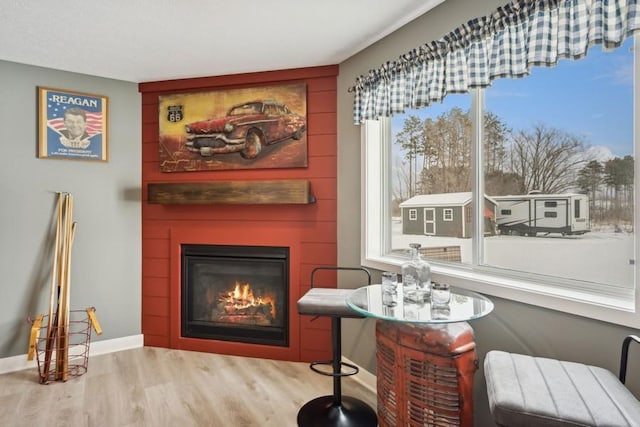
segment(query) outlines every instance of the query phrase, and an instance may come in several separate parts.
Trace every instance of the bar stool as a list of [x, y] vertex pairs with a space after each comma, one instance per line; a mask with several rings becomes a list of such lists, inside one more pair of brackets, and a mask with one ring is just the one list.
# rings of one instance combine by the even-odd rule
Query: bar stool
[[[336, 271], [360, 271], [367, 279], [366, 284], [371, 285], [371, 275], [367, 269], [360, 267], [316, 267], [311, 274], [311, 289], [297, 301], [297, 309], [300, 315], [311, 315], [316, 317], [327, 316], [331, 317], [332, 325], [332, 360], [311, 362], [310, 367], [315, 373], [333, 377], [333, 394], [316, 398], [306, 403], [298, 412], [297, 421], [299, 427], [377, 427], [377, 412], [364, 402], [351, 396], [342, 396], [341, 385], [341, 378], [357, 374], [359, 370], [357, 366], [342, 361], [341, 338], [341, 318], [360, 318], [364, 317], [351, 309], [346, 302], [346, 297], [354, 290], [344, 289], [315, 287], [315, 274], [319, 271], [325, 270]], [[322, 370], [320, 366], [331, 366], [331, 371]], [[343, 372], [343, 367], [349, 368]]]

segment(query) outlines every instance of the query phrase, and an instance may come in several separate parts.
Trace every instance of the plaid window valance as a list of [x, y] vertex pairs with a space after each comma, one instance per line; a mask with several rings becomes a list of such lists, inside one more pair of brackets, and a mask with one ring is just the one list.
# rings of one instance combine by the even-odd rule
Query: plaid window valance
[[439, 40], [422, 45], [402, 55], [395, 61], [389, 61], [366, 75], [358, 77], [355, 86], [349, 89], [355, 93], [353, 117], [355, 124], [362, 124], [368, 119], [375, 119], [440, 102], [448, 93], [466, 93], [469, 89], [489, 87], [493, 79], [504, 77], [522, 77], [528, 75], [531, 66], [554, 66], [560, 58], [578, 59], [585, 56], [592, 45], [602, 45], [606, 50], [620, 46], [624, 40], [640, 28], [639, 0], [517, 0], [497, 9], [492, 15], [471, 20]]

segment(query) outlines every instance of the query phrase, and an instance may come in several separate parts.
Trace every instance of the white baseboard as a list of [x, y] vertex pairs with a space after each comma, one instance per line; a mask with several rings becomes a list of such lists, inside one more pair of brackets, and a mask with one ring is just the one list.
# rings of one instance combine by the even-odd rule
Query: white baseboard
[[[89, 356], [95, 356], [134, 348], [143, 347], [143, 334], [100, 341], [91, 342], [89, 348]], [[26, 354], [0, 359], [0, 374], [18, 371], [33, 368], [37, 368], [37, 364], [36, 360], [28, 361]]]
[[377, 380], [375, 375], [356, 364], [354, 362], [343, 356], [342, 359], [348, 363], [358, 366], [359, 370], [358, 374], [351, 377], [356, 381], [362, 385], [376, 395], [377, 387]]
[[90, 347], [89, 356], [95, 356], [130, 349], [143, 347], [144, 343], [143, 334], [135, 335], [108, 340], [93, 342], [91, 343]]

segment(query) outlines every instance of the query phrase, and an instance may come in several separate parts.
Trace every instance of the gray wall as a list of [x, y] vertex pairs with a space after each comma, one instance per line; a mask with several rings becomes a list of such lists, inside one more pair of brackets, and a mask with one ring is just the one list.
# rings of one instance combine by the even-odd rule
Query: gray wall
[[[338, 262], [342, 265], [360, 265], [360, 259], [360, 153], [360, 128], [352, 124], [352, 111], [353, 95], [346, 90], [355, 83], [355, 78], [421, 44], [438, 38], [473, 17], [485, 15], [507, 1], [501, 0], [447, 0], [445, 3], [356, 55], [341, 64], [338, 83]], [[541, 356], [559, 358], [593, 364], [608, 368], [617, 373], [621, 340], [628, 333], [639, 333], [628, 328], [492, 297], [496, 310], [487, 317], [471, 323], [475, 331], [479, 358], [482, 364], [486, 351], [493, 349], [501, 349]], [[375, 323], [371, 320], [346, 320], [343, 329], [343, 351], [345, 356], [375, 373]], [[475, 413], [476, 425], [483, 426], [493, 425], [488, 408], [482, 368], [475, 376]], [[631, 357], [632, 363], [629, 369], [628, 387], [640, 398], [640, 349], [633, 349]]]
[[[0, 173], [0, 332], [0, 358], [27, 353], [30, 326], [26, 320], [28, 316], [47, 313], [48, 308], [54, 229], [56, 191], [71, 192], [74, 197], [74, 216], [77, 226], [72, 255], [71, 278], [71, 310], [94, 306], [104, 333], [100, 336], [93, 335], [93, 341], [141, 334], [141, 228], [140, 224], [141, 140], [141, 108], [137, 84], [0, 61], [0, 139], [3, 147]], [[109, 162], [98, 162], [37, 159], [37, 86], [43, 86], [102, 95], [109, 97]]]

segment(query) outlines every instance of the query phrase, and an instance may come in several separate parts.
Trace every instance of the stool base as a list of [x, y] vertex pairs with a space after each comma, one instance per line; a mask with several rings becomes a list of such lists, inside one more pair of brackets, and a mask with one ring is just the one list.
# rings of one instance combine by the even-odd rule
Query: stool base
[[340, 405], [334, 405], [334, 396], [323, 396], [307, 402], [298, 412], [297, 421], [299, 427], [375, 427], [378, 425], [375, 411], [371, 407], [361, 400], [347, 396], [343, 396]]

